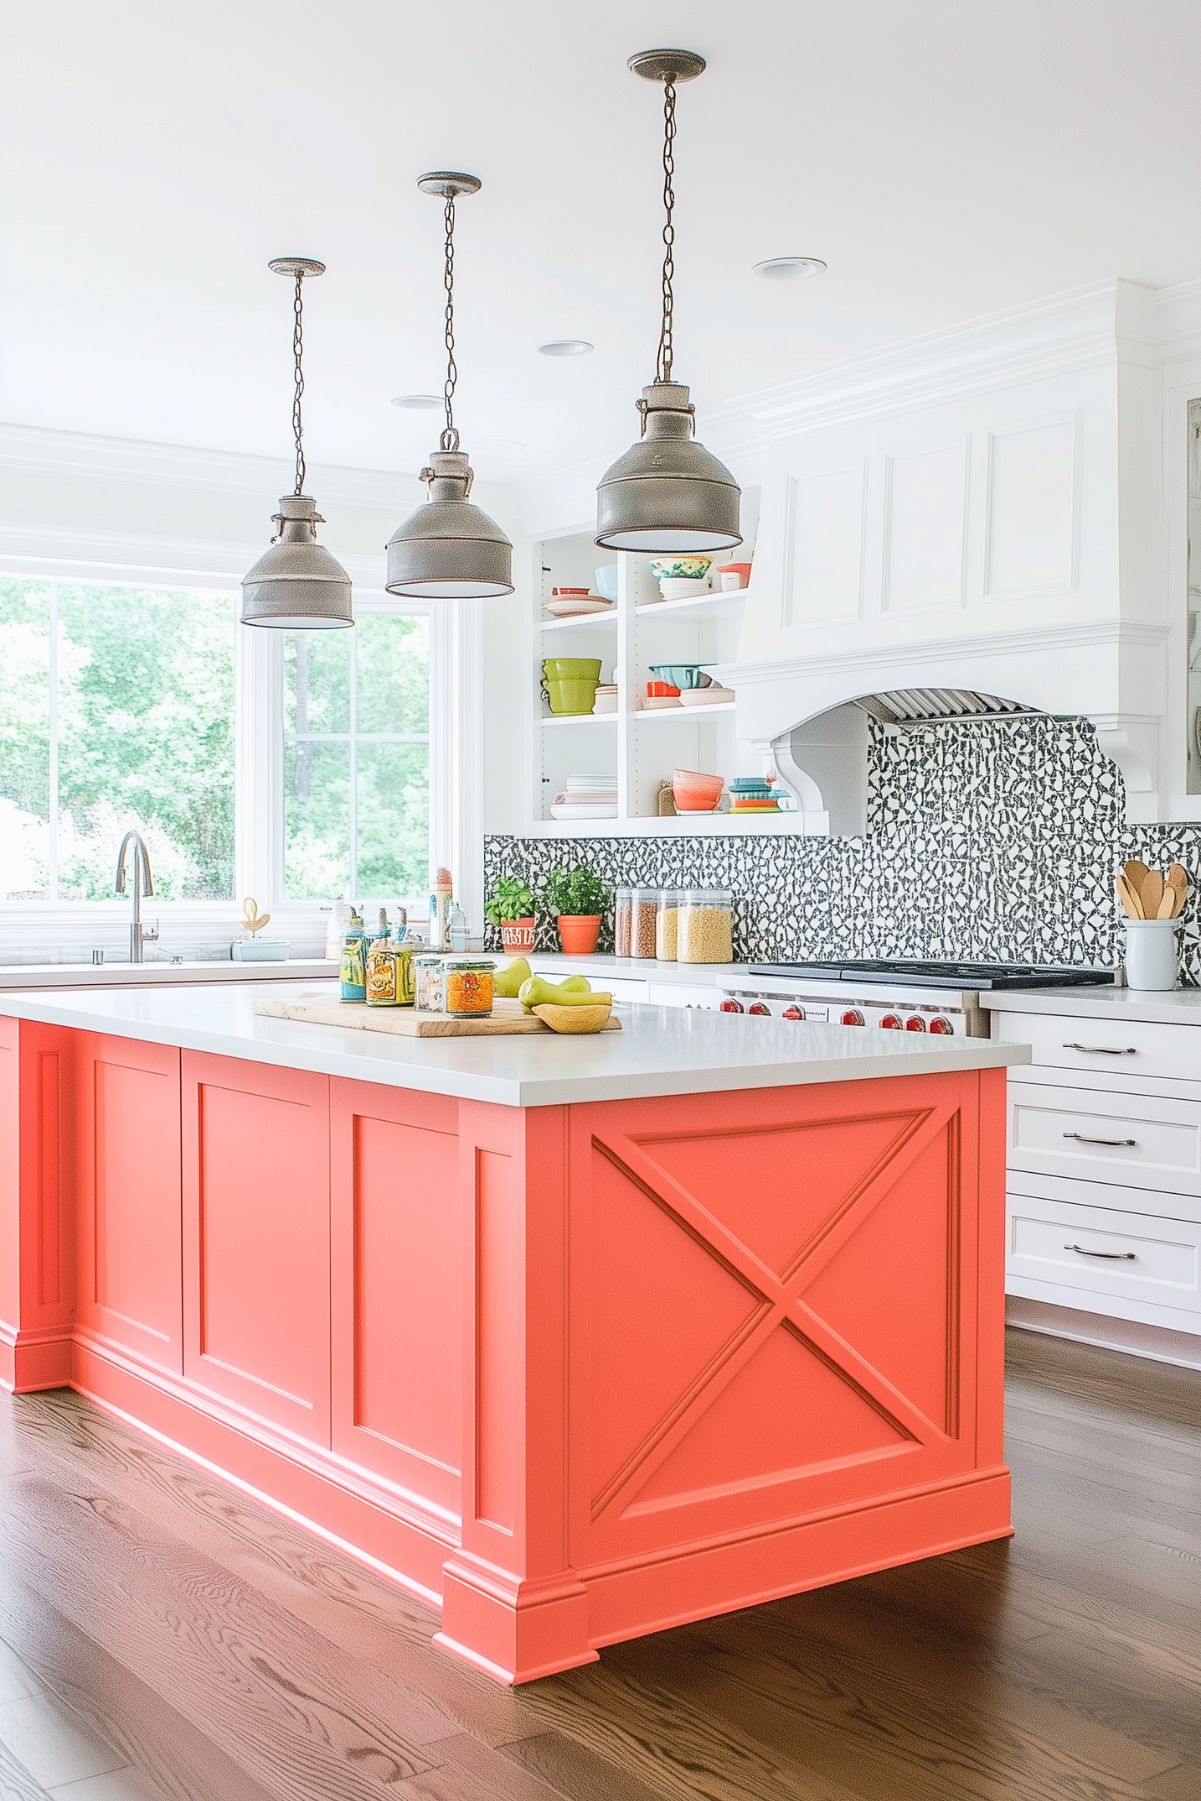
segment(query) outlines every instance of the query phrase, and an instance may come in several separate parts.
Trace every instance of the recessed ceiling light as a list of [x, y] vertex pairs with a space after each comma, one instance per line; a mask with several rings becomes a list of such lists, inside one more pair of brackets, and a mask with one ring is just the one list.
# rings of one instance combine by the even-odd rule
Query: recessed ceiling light
[[571, 357], [591, 353], [595, 347], [592, 343], [582, 339], [566, 338], [550, 341], [539, 346], [539, 353], [550, 357]]
[[394, 397], [391, 404], [402, 409], [422, 412], [440, 409], [444, 403], [440, 395], [416, 393]]
[[753, 266], [753, 272], [768, 280], [785, 281], [806, 279], [826, 272], [827, 265], [823, 260], [805, 256], [785, 256], [760, 261]]

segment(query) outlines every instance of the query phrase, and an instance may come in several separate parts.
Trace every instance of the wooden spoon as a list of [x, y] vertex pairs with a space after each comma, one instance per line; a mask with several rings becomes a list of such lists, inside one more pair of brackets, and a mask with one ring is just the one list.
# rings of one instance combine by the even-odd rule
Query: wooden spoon
[[1142, 918], [1141, 904], [1125, 875], [1119, 872], [1115, 877], [1115, 888], [1126, 915], [1131, 918]]
[[1187, 873], [1179, 862], [1174, 862], [1169, 869], [1166, 883], [1173, 896], [1172, 912], [1169, 916], [1174, 917], [1180, 913], [1187, 897], [1189, 883]]
[[1165, 887], [1163, 875], [1159, 870], [1150, 870], [1141, 883], [1139, 893], [1145, 919], [1157, 919]]
[[1124, 870], [1127, 880], [1135, 894], [1139, 894], [1143, 882], [1150, 872], [1148, 866], [1139, 859], [1130, 859], [1124, 865]]

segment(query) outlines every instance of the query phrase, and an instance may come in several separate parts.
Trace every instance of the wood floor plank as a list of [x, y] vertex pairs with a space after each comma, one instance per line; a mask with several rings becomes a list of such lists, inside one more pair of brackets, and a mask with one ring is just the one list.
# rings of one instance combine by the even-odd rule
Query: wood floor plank
[[[54, 1585], [57, 1598], [77, 1625], [99, 1616], [117, 1660], [136, 1668], [153, 1640], [158, 1656], [145, 1678], [183, 1715], [215, 1737], [268, 1790], [289, 1801], [382, 1801], [393, 1784], [430, 1767], [411, 1736], [377, 1711], [370, 1681], [364, 1698], [346, 1686], [344, 1666], [320, 1662], [301, 1627], [269, 1618], [226, 1572], [140, 1535], [135, 1515], [115, 1511], [92, 1493], [65, 1493], [40, 1476], [13, 1477], [0, 1487], [0, 1513], [22, 1581], [41, 1593], [40, 1545], [54, 1541], [65, 1581]], [[399, 1693], [392, 1698], [401, 1719], [407, 1710]], [[431, 1742], [437, 1733], [431, 1723], [424, 1736]]]
[[1201, 1794], [1201, 1763], [1179, 1766], [1174, 1770], [1150, 1781], [1145, 1786], [1146, 1801], [1196, 1801]]
[[47, 1598], [26, 1588], [13, 1573], [11, 1558], [0, 1558], [0, 1631], [10, 1644], [19, 1647], [24, 1665], [55, 1695], [116, 1747], [168, 1801], [270, 1801], [265, 1790], [213, 1740], [186, 1719], [139, 1675], [118, 1663], [105, 1644], [70, 1622]]
[[226, 1484], [65, 1390], [43, 1397], [25, 1425], [42, 1461], [50, 1459], [72, 1479], [101, 1484], [112, 1496], [124, 1496], [150, 1521], [221, 1564], [342, 1650], [369, 1663], [426, 1700], [444, 1716], [437, 1738], [465, 1729], [493, 1744], [519, 1738], [530, 1732], [521, 1691], [506, 1690], [460, 1661], [447, 1657], [431, 1643], [437, 1616], [381, 1575]]
[[47, 1791], [35, 1781], [28, 1771], [7, 1748], [4, 1744], [0, 1742], [0, 1801], [49, 1801]]
[[430, 1750], [438, 1756], [438, 1766], [401, 1784], [398, 1793], [407, 1801], [500, 1801], [563, 1801], [560, 1792], [546, 1782], [534, 1771], [513, 1763], [499, 1750], [484, 1745], [467, 1734], [459, 1734]]
[[536, 1773], [567, 1801], [663, 1801], [664, 1790], [630, 1774], [557, 1730], [550, 1730], [504, 1745], [502, 1754], [525, 1769]]

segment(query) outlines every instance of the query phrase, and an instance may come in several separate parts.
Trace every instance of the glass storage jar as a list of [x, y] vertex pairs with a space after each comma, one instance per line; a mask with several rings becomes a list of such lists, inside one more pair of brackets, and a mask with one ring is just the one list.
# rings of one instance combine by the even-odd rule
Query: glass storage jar
[[732, 892], [727, 889], [695, 889], [682, 891], [678, 912], [677, 962], [696, 964], [720, 964], [733, 961], [733, 921]]
[[632, 900], [633, 890], [627, 886], [616, 888], [615, 901], [615, 955], [620, 958], [627, 958], [631, 955], [632, 933]]
[[415, 989], [415, 1004], [418, 1011], [440, 1013], [444, 1011], [444, 987], [443, 968], [444, 958], [442, 954], [425, 952], [415, 955], [413, 961]]
[[631, 947], [630, 954], [634, 959], [653, 960], [656, 956], [657, 891], [650, 888], [633, 888], [631, 892]]
[[494, 962], [467, 956], [449, 956], [444, 959], [444, 1010], [451, 1017], [474, 1018], [488, 1017], [492, 1013], [494, 994]]
[[657, 961], [672, 962], [677, 961], [679, 890], [665, 889], [658, 892], [656, 919], [656, 957]]

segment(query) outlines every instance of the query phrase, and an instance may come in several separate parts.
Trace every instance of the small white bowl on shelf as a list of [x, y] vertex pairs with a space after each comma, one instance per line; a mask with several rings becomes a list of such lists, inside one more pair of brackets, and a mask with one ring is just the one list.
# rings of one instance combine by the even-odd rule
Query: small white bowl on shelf
[[696, 599], [711, 593], [709, 582], [706, 578], [693, 579], [682, 578], [663, 578], [659, 584], [660, 592], [663, 600]]
[[613, 603], [602, 597], [592, 595], [554, 598], [544, 603], [546, 612], [556, 618], [563, 618], [597, 614], [611, 613], [614, 609]]
[[735, 691], [715, 685], [706, 687], [680, 691], [680, 704], [686, 707], [693, 706], [711, 706], [732, 704], [735, 698]]

